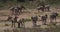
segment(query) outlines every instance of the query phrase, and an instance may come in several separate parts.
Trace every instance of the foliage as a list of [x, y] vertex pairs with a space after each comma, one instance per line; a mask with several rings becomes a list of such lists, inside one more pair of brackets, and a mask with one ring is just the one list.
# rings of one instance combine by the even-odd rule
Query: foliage
[[56, 3], [60, 2], [60, 0], [45, 0], [51, 4], [56, 4]]
[[[60, 4], [60, 0], [31, 0], [35, 2], [30, 3], [32, 2], [29, 0], [0, 0], [0, 4], [1, 2], [0, 7], [4, 7], [4, 9], [6, 5], [6, 8], [8, 4], [8, 6], [12, 4], [14, 5], [18, 3], [19, 5], [23, 4], [25, 6], [30, 8], [34, 8], [38, 6], [43, 4], [43, 2], [46, 4], [58, 5], [57, 4], [59, 5]], [[3, 4], [5, 5], [2, 5]]]

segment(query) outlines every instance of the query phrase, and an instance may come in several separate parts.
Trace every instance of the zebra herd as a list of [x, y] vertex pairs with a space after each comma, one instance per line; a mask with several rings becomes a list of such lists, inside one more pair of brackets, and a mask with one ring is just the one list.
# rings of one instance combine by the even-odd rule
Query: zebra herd
[[[12, 22], [12, 27], [15, 27], [15, 23], [18, 23], [18, 26], [20, 29], [21, 25], [24, 26], [25, 20], [24, 18], [23, 18], [18, 21], [16, 20], [19, 18], [18, 15], [21, 14], [23, 9], [27, 9], [23, 6], [19, 7], [12, 7], [10, 10], [13, 15], [15, 15], [15, 17], [14, 18], [10, 16], [9, 16], [7, 20]], [[56, 18], [58, 17], [58, 13], [54, 13], [56, 12], [52, 13], [51, 14], [49, 18], [50, 18], [50, 24], [51, 22], [52, 24], [54, 19], [56, 23]], [[46, 25], [46, 22], [48, 18], [48, 15], [46, 14], [42, 16], [41, 15], [41, 20], [43, 25]], [[33, 23], [34, 27], [35, 27], [38, 20], [39, 15], [38, 17], [37, 15], [35, 16], [31, 16], [31, 19]], [[38, 9], [38, 13], [40, 9], [42, 11], [44, 12], [47, 8], [48, 11], [51, 11], [49, 9], [51, 8], [48, 6], [44, 7], [46, 6], [43, 7], [43, 6], [39, 8]]]
[[[26, 6], [25, 8], [22, 4], [20, 7], [14, 7], [10, 8], [10, 12], [14, 15], [14, 14], [19, 15], [24, 11], [21, 10], [26, 9]], [[40, 9], [42, 12], [49, 11], [50, 11], [50, 5], [46, 5], [46, 7], [44, 4], [43, 6], [39, 6], [37, 9], [40, 14]]]
[[[50, 23], [54, 23], [53, 24], [55, 23], [55, 26], [57, 24], [56, 20], [58, 16], [58, 13], [51, 13], [50, 17], [49, 15], [49, 18], [47, 14], [41, 16], [40, 15], [41, 19], [43, 25], [47, 25], [47, 19], [50, 18]], [[33, 22], [34, 26], [35, 27], [38, 20], [38, 17], [40, 16], [33, 16], [35, 17], [32, 16], [31, 18]], [[54, 21], [53, 22], [53, 20], [54, 20]]]
[[23, 6], [19, 7], [11, 7], [10, 9], [10, 13], [11, 11], [12, 15], [17, 15], [21, 14], [23, 9], [25, 9], [25, 7]]

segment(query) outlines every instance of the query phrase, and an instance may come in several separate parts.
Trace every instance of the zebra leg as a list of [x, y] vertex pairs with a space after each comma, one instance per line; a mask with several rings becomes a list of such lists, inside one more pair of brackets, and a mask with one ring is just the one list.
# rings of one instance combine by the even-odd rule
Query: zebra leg
[[34, 23], [34, 27], [36, 27], [36, 23]]
[[44, 20], [43, 23], [43, 25], [46, 25], [46, 20]]
[[36, 22], [34, 20], [33, 22], [34, 28], [36, 26]]
[[23, 27], [23, 23], [21, 22], [20, 24], [22, 25], [19, 27]]
[[45, 25], [45, 20], [42, 20], [42, 24]]
[[20, 28], [20, 23], [18, 23], [18, 28]]
[[24, 26], [25, 22], [21, 23], [23, 24], [23, 27], [25, 27], [25, 24]]
[[13, 25], [13, 20], [12, 23], [12, 28], [14, 24]]
[[21, 24], [23, 28], [23, 23], [21, 23]]
[[57, 24], [56, 17], [55, 19], [55, 23]]
[[46, 25], [46, 19], [44, 22], [44, 25]]
[[13, 26], [14, 28], [14, 24], [13, 22]]

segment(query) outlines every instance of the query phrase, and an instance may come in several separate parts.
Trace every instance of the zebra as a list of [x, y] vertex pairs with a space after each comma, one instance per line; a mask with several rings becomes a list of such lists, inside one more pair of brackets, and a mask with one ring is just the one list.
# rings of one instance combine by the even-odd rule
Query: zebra
[[19, 20], [18, 23], [18, 28], [22, 27], [19, 25], [23, 25], [21, 26], [23, 27], [25, 23], [25, 19], [23, 18]]
[[11, 11], [12, 15], [17, 15], [21, 14], [23, 9], [25, 9], [25, 7], [23, 6], [19, 7], [11, 7], [10, 9], [10, 13]]
[[41, 16], [42, 24], [45, 25], [46, 25], [46, 23], [48, 16], [46, 13], [45, 15]]
[[38, 10], [39, 13], [41, 9], [42, 12], [44, 12], [44, 7], [42, 6], [37, 8]]
[[33, 16], [31, 18], [34, 26], [35, 28], [38, 18], [38, 16]]
[[46, 5], [45, 8], [45, 12], [47, 10], [49, 13], [50, 9], [50, 5]]
[[45, 6], [45, 5], [42, 6], [37, 8], [38, 12], [41, 12], [38, 10], [41, 10], [43, 12], [47, 10], [48, 11], [50, 11], [50, 6], [48, 5]]
[[12, 26], [10, 27], [15, 27], [15, 23], [17, 23], [17, 18], [19, 17], [15, 16], [15, 17], [8, 16], [7, 22], [8, 21], [12, 23]]
[[50, 16], [50, 23], [54, 22], [53, 21], [54, 19], [56, 24], [56, 18], [58, 17], [58, 13], [53, 12]]

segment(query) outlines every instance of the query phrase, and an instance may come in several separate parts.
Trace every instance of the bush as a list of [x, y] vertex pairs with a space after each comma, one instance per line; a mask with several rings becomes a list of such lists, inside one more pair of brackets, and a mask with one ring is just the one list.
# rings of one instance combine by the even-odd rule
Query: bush
[[5, 26], [9, 26], [9, 24], [5, 24]]

